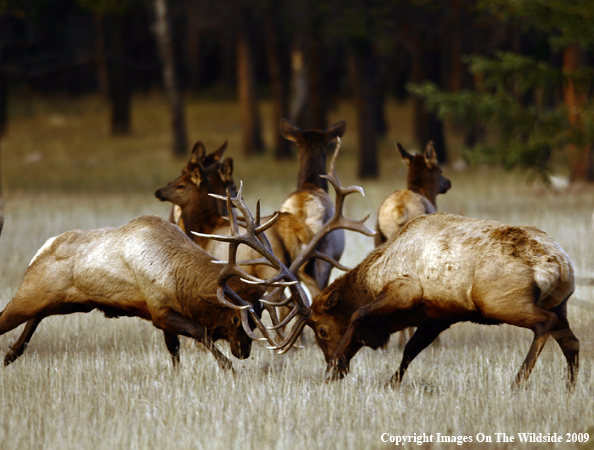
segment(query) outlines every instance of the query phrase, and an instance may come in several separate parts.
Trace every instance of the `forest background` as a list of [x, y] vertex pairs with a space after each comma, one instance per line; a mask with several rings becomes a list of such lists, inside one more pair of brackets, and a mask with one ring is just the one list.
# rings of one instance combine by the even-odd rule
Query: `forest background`
[[[390, 100], [411, 102], [412, 142], [406, 143], [420, 148], [433, 139], [442, 163], [451, 162], [452, 154], [460, 154], [466, 162], [500, 164], [507, 168], [521, 167], [546, 180], [554, 168], [576, 182], [592, 182], [592, 56], [594, 5], [586, 0], [447, 0], [438, 2], [425, 0], [216, 1], [168, 0], [0, 0], [0, 142], [9, 125], [10, 103], [24, 97], [56, 95], [79, 96], [97, 93], [110, 105], [110, 130], [113, 137], [134, 133], [131, 99], [155, 90], [165, 91], [171, 114], [173, 155], [184, 157], [190, 148], [185, 102], [194, 97], [238, 100], [242, 153], [249, 155], [271, 149], [276, 159], [291, 158], [290, 144], [276, 132], [267, 141], [262, 134], [262, 100], [271, 100], [272, 107], [264, 119], [276, 123], [286, 117], [304, 129], [325, 129], [330, 112], [342, 98], [354, 103], [359, 178], [377, 178], [379, 171], [378, 147], [387, 133], [386, 105]], [[462, 136], [462, 142], [448, 142], [443, 124], [449, 119]]]

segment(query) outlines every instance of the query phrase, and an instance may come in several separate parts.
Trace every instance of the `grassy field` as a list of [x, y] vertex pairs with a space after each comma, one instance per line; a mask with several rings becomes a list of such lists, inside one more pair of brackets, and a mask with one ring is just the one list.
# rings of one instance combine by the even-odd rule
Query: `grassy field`
[[[312, 448], [369, 449], [394, 447], [393, 443], [382, 443], [382, 435], [447, 435], [473, 438], [464, 448], [580, 448], [580, 444], [565, 443], [566, 433], [582, 433], [594, 424], [594, 289], [582, 281], [570, 303], [569, 320], [581, 343], [581, 369], [575, 392], [565, 391], [566, 365], [558, 346], [550, 339], [525, 389], [513, 392], [509, 387], [531, 343], [532, 332], [508, 326], [488, 327], [461, 323], [442, 334], [441, 345], [429, 348], [413, 362], [400, 389], [390, 390], [383, 387], [397, 367], [402, 353], [393, 339], [386, 351], [361, 350], [352, 362], [349, 378], [337, 383], [324, 383], [325, 362], [308, 329], [304, 348], [279, 357], [256, 342], [249, 360], [233, 360], [235, 375], [220, 371], [211, 355], [190, 345], [182, 349], [181, 369], [174, 371], [160, 331], [141, 319], [108, 320], [100, 313], [53, 317], [43, 321], [24, 355], [10, 367], [0, 369], [0, 449], [267, 449]], [[108, 113], [99, 98], [19, 100], [12, 105], [9, 133], [2, 142], [2, 188], [5, 225], [0, 238], [0, 311], [10, 301], [31, 258], [47, 238], [70, 229], [119, 225], [140, 214], [166, 215], [170, 205], [158, 202], [152, 192], [177, 176], [184, 163], [170, 158], [167, 109], [164, 100], [156, 94], [134, 99], [133, 136], [114, 140], [108, 136]], [[455, 172], [446, 168], [445, 173], [452, 181], [452, 191], [437, 199], [440, 210], [516, 224], [533, 224], [552, 235], [572, 257], [580, 281], [594, 278], [594, 248], [591, 217], [594, 206], [594, 190], [591, 186], [560, 192], [525, 183], [523, 176], [486, 168]], [[192, 98], [187, 107], [191, 140], [202, 139], [210, 151], [229, 139], [228, 155], [235, 158], [235, 181], [243, 180], [249, 206], [261, 195], [265, 212], [274, 211], [295, 186], [296, 162], [274, 163], [268, 154], [247, 160], [239, 154], [239, 125], [235, 103]], [[389, 104], [390, 134], [382, 144], [382, 178], [366, 182], [355, 179], [355, 124], [349, 104], [339, 104], [330, 120], [347, 119], [348, 125], [337, 170], [343, 184], [363, 185], [367, 197], [349, 198], [346, 214], [357, 219], [371, 212], [368, 226], [375, 227], [375, 211], [384, 197], [404, 184], [404, 167], [392, 146], [396, 140], [411, 148], [410, 121], [406, 105]], [[354, 267], [371, 249], [373, 239], [349, 233], [343, 263]], [[564, 442], [556, 444], [519, 443], [518, 433], [558, 433]], [[0, 351], [5, 353], [22, 328], [0, 336]], [[416, 448], [449, 449], [459, 445], [433, 442]], [[515, 437], [512, 443], [497, 443], [497, 432]], [[276, 127], [265, 121], [265, 136], [269, 143]], [[492, 438], [494, 442], [476, 443], [481, 434]], [[263, 117], [268, 117], [269, 104], [262, 105]], [[226, 344], [219, 344], [228, 355]]]

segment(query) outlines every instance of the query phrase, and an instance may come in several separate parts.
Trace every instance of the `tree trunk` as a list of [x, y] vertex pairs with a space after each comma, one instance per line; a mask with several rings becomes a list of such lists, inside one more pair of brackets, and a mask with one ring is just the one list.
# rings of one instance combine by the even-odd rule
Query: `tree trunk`
[[120, 135], [129, 135], [131, 130], [130, 118], [131, 89], [128, 70], [126, 63], [126, 56], [123, 32], [126, 22], [125, 18], [113, 15], [105, 24], [109, 30], [106, 41], [108, 53], [110, 56], [107, 60], [108, 86], [108, 92], [111, 109], [111, 134], [115, 136]]
[[96, 72], [98, 89], [100, 94], [103, 99], [109, 99], [109, 80], [106, 53], [106, 40], [104, 22], [104, 16], [101, 14], [95, 14], [94, 17], [95, 45], [94, 49], [95, 55]]
[[186, 157], [188, 145], [184, 111], [182, 96], [180, 91], [175, 62], [173, 44], [169, 24], [167, 8], [167, 0], [155, 0], [155, 11], [156, 15], [155, 30], [157, 42], [162, 64], [163, 75], [163, 79], [172, 116], [173, 142], [173, 153], [175, 157]]
[[[579, 130], [583, 129], [584, 125], [582, 112], [588, 100], [587, 95], [587, 87], [582, 86], [571, 77], [572, 73], [584, 67], [586, 59], [586, 55], [582, 49], [578, 44], [567, 45], [563, 50], [562, 55], [563, 72], [568, 75], [565, 79], [563, 89], [564, 101], [567, 108], [569, 121], [572, 127]], [[584, 147], [573, 144], [569, 144], [570, 177], [572, 182], [589, 182], [594, 180], [593, 161], [593, 147], [592, 143], [587, 143]]]
[[377, 145], [378, 125], [376, 120], [377, 116], [377, 94], [375, 86], [377, 75], [377, 61], [370, 43], [365, 41], [359, 41], [351, 45], [350, 61], [352, 88], [357, 111], [358, 143], [359, 148], [358, 157], [358, 177], [363, 178], [377, 178], [379, 174]]
[[[428, 141], [432, 140], [434, 143], [439, 163], [447, 163], [447, 153], [442, 121], [438, 117], [436, 113], [430, 112], [426, 109], [424, 100], [415, 97], [413, 102], [414, 134], [420, 149], [423, 149]], [[440, 60], [441, 58], [439, 46], [435, 44], [426, 42], [421, 37], [416, 37], [412, 43], [413, 50], [412, 55], [411, 82], [416, 83], [421, 83], [427, 81], [432, 81], [441, 87], [441, 69]]]
[[283, 71], [283, 53], [287, 50], [281, 47], [282, 42], [280, 29], [277, 25], [279, 21], [278, 6], [278, 2], [270, 2], [266, 14], [266, 49], [272, 92], [272, 116], [274, 127], [274, 156], [278, 160], [291, 158], [291, 151], [290, 142], [282, 136], [278, 129], [281, 119], [288, 117], [288, 87], [286, 71]]
[[328, 126], [326, 118], [327, 106], [327, 100], [323, 86], [323, 70], [324, 64], [322, 52], [321, 38], [314, 25], [308, 37], [308, 41], [309, 81], [309, 103], [311, 123], [309, 128], [313, 129], [324, 130]]
[[199, 19], [193, 11], [189, 11], [186, 20], [185, 47], [185, 64], [187, 72], [187, 86], [195, 92], [199, 92], [201, 81], [201, 53]]
[[260, 123], [260, 119], [256, 96], [256, 85], [254, 77], [251, 43], [244, 26], [238, 35], [236, 52], [237, 60], [237, 79], [240, 109], [240, 117], [242, 129], [242, 144], [243, 150], [246, 155], [250, 155], [264, 152], [264, 147], [261, 132]]
[[292, 44], [291, 53], [291, 84], [292, 94], [289, 119], [303, 129], [310, 129], [309, 104], [310, 95], [309, 93], [310, 87], [309, 66], [304, 48], [303, 37], [297, 37]]
[[[4, 66], [5, 63], [2, 45], [0, 42], [0, 145], [1, 145], [3, 137], [6, 131], [8, 122], [7, 108], [8, 100], [8, 78]], [[2, 208], [3, 207], [2, 200], [2, 180], [0, 176], [0, 218], [3, 223]], [[1, 151], [0, 154], [0, 175], [2, 174], [1, 159]], [[1, 230], [2, 222], [0, 224], [0, 232]]]

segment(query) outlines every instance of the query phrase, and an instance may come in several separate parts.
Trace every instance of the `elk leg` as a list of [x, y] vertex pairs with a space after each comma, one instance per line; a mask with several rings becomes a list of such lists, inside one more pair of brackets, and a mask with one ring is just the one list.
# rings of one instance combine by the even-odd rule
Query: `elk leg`
[[387, 315], [392, 314], [402, 309], [402, 306], [396, 297], [406, 298], [406, 300], [412, 304], [412, 299], [418, 297], [418, 289], [405, 283], [398, 284], [397, 289], [385, 291], [381, 293], [371, 302], [357, 309], [351, 318], [346, 331], [328, 364], [326, 379], [335, 380], [341, 378], [348, 372], [350, 360], [355, 353], [353, 346], [355, 342], [354, 338], [358, 329], [366, 320]]
[[195, 323], [178, 313], [172, 310], [168, 311], [153, 318], [153, 323], [156, 327], [168, 332], [193, 338], [202, 343], [214, 356], [220, 368], [225, 370], [232, 369], [231, 361], [220, 351], [201, 325]]
[[7, 366], [11, 363], [15, 361], [18, 357], [22, 355], [38, 325], [45, 316], [41, 316], [32, 319], [27, 322], [23, 332], [19, 338], [15, 343], [10, 346], [10, 349], [5, 356], [4, 361], [4, 365]]
[[393, 375], [388, 384], [388, 386], [394, 387], [400, 384], [404, 374], [410, 364], [418, 354], [433, 342], [438, 336], [442, 332], [449, 328], [450, 323], [427, 323], [418, 327], [411, 338], [405, 346], [401, 363], [397, 372]]
[[539, 316], [532, 328], [534, 333], [534, 338], [528, 353], [524, 362], [514, 381], [513, 387], [518, 387], [527, 380], [545, 344], [556, 324], [557, 320], [557, 316], [553, 313], [544, 310], [534, 305], [540, 312]]
[[179, 351], [180, 347], [180, 343], [178, 335], [169, 331], [163, 330], [165, 339], [165, 343], [168, 350], [172, 356], [173, 366], [178, 367], [180, 360]]
[[0, 315], [0, 336], [26, 322], [26, 325], [23, 332], [17, 341], [11, 346], [4, 359], [4, 366], [9, 365], [22, 355], [41, 320], [51, 315], [56, 315], [69, 314], [77, 312], [89, 312], [95, 308], [84, 304], [59, 304], [56, 306], [47, 306], [50, 302], [43, 301], [37, 302], [40, 306], [37, 310], [27, 311], [21, 310], [19, 301], [14, 301], [18, 298], [16, 297], [8, 304], [6, 309]]
[[561, 348], [568, 363], [568, 374], [567, 387], [572, 389], [575, 385], [579, 367], [579, 355], [580, 343], [570, 328], [567, 318], [567, 303], [566, 301], [551, 311], [557, 314], [557, 322], [551, 334]]
[[[527, 380], [547, 340], [555, 328], [557, 321], [557, 315], [536, 305], [535, 302], [538, 297], [533, 286], [518, 286], [504, 293], [489, 292], [478, 305], [483, 316], [504, 323], [533, 330], [534, 337], [527, 355], [513, 383], [512, 388], [518, 387]], [[503, 308], [498, 305], [508, 305], [515, 304], [514, 308]]]

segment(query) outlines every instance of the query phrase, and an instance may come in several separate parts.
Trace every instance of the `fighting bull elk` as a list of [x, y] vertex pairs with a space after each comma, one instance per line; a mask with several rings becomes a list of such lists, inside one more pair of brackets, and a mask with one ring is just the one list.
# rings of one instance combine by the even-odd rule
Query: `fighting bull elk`
[[[375, 245], [378, 246], [391, 239], [398, 234], [405, 224], [419, 215], [434, 213], [437, 211], [436, 204], [436, 196], [445, 193], [451, 188], [451, 182], [442, 175], [442, 171], [437, 162], [437, 155], [432, 141], [430, 141], [422, 154], [411, 155], [397, 142], [397, 149], [407, 167], [407, 188], [392, 193], [382, 202], [378, 210]], [[411, 327], [400, 331], [400, 345], [404, 346], [415, 330]]]
[[432, 141], [430, 141], [422, 154], [411, 155], [397, 142], [397, 149], [407, 167], [407, 188], [396, 191], [388, 196], [381, 204], [378, 210], [377, 225], [377, 233], [375, 237], [375, 246], [380, 245], [396, 236], [405, 224], [419, 215], [437, 212], [436, 201], [437, 195], [446, 193], [451, 188], [451, 181], [442, 175], [442, 171], [437, 162], [437, 155]]
[[[298, 150], [299, 167], [297, 190], [290, 195], [281, 206], [280, 211], [291, 213], [304, 220], [313, 233], [317, 233], [322, 227], [334, 214], [334, 206], [328, 194], [328, 184], [326, 178], [326, 156], [329, 149], [344, 135], [346, 128], [346, 123], [342, 121], [335, 124], [324, 131], [314, 130], [303, 131], [287, 120], [283, 119], [280, 124], [281, 133], [287, 139], [297, 144]], [[310, 290], [313, 296], [317, 294], [328, 285], [332, 264], [320, 259], [315, 259], [305, 265], [303, 271], [315, 279], [319, 289]], [[320, 242], [318, 250], [338, 262], [345, 247], [345, 236], [343, 230], [339, 229], [326, 235]]]
[[[250, 353], [253, 335], [250, 320], [266, 335], [267, 331], [260, 321], [261, 307], [259, 300], [267, 288], [268, 282], [262, 281], [262, 285], [253, 285], [237, 278], [227, 279], [221, 267], [212, 263], [213, 258], [194, 243], [176, 226], [156, 216], [141, 216], [120, 227], [110, 227], [93, 230], [72, 230], [50, 239], [35, 255], [15, 296], [0, 314], [0, 336], [26, 322], [22, 335], [11, 347], [4, 360], [5, 365], [12, 363], [22, 354], [41, 320], [52, 315], [100, 310], [109, 318], [132, 316], [149, 320], [164, 333], [166, 347], [172, 356], [174, 366], [179, 362], [179, 335], [193, 338], [205, 345], [214, 356], [222, 369], [231, 369], [231, 363], [214, 344], [217, 339], [228, 340], [233, 356], [246, 359]], [[217, 297], [217, 291], [223, 289], [253, 306], [248, 311], [235, 309], [221, 304]], [[242, 274], [244, 279], [259, 282], [246, 274]], [[253, 232], [257, 235], [262, 231], [258, 229]]]
[[336, 280], [314, 299], [310, 310], [301, 304], [302, 317], [313, 330], [327, 362], [327, 379], [340, 379], [348, 373], [350, 361], [363, 345], [376, 349], [388, 341], [390, 334], [410, 326], [419, 327], [405, 347], [400, 367], [390, 381], [393, 386], [399, 383], [411, 361], [442, 332], [455, 323], [469, 321], [481, 324], [508, 324], [531, 329], [535, 337], [515, 381], [516, 386], [527, 380], [539, 355], [549, 336], [553, 336], [563, 352], [568, 364], [568, 386], [574, 386], [578, 371], [579, 342], [571, 330], [567, 318], [567, 302], [574, 289], [574, 272], [571, 261], [565, 251], [545, 233], [532, 226], [512, 226], [489, 220], [473, 219], [446, 213], [437, 213], [418, 217], [407, 224], [396, 238], [371, 252], [359, 265]]
[[[186, 232], [186, 220], [192, 220], [193, 211], [184, 209], [179, 202], [184, 202], [184, 206], [189, 201], [191, 193], [188, 183], [192, 179], [192, 175], [198, 167], [204, 168], [206, 172], [213, 191], [223, 196], [228, 188], [234, 194], [236, 189], [232, 176], [233, 162], [232, 158], [221, 159], [228, 145], [227, 141], [218, 149], [208, 155], [202, 142], [198, 141], [192, 150], [190, 159], [182, 170], [182, 174], [176, 179], [163, 188], [156, 191], [155, 196], [162, 201], [170, 201], [174, 203], [169, 213], [168, 220], [177, 225]], [[218, 201], [217, 206], [221, 215], [227, 215], [226, 204]], [[171, 199], [176, 197], [177, 203]], [[186, 233], [191, 237], [190, 230]]]

